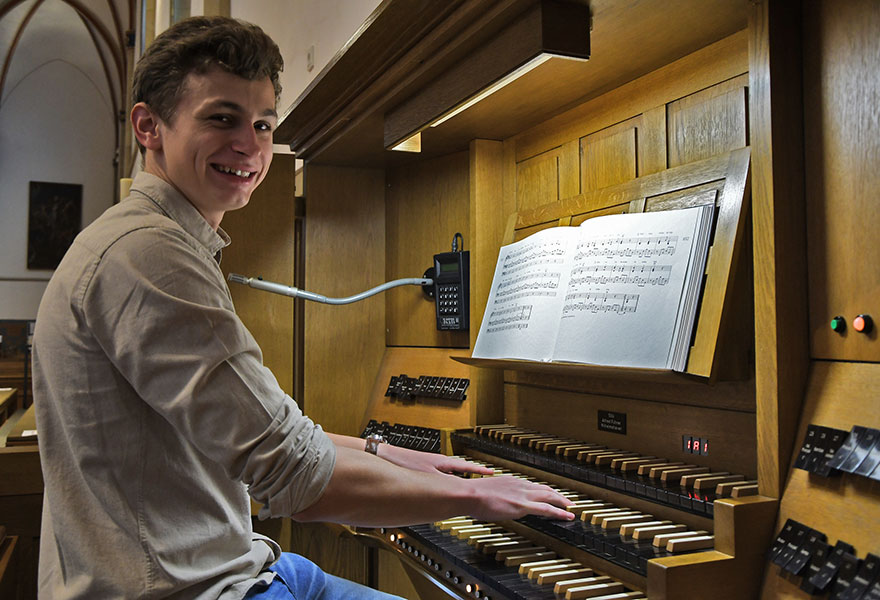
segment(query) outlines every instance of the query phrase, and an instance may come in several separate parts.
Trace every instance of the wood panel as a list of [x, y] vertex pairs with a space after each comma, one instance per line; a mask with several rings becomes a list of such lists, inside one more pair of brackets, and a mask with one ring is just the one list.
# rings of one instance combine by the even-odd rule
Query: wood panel
[[632, 202], [626, 202], [607, 207], [601, 208], [573, 216], [569, 225], [575, 226], [579, 225], [588, 219], [606, 215], [619, 214], [623, 214], [631, 211]]
[[[505, 178], [505, 146], [500, 142], [488, 140], [473, 140], [470, 145], [470, 195], [469, 218], [473, 238], [471, 259], [470, 344], [472, 348], [481, 324], [494, 275], [498, 249], [505, 234], [505, 215], [511, 214], [515, 205], [515, 197]], [[497, 422], [501, 417], [503, 401], [502, 377], [500, 372], [490, 370], [470, 368], [471, 389], [470, 393], [475, 400], [471, 405], [472, 411], [470, 423], [477, 424]]]
[[[264, 181], [252, 196], [248, 206], [225, 214], [221, 227], [232, 237], [232, 244], [224, 250], [221, 265], [224, 274], [235, 273], [281, 283], [290, 286], [294, 286], [294, 263], [297, 242], [295, 219], [294, 179], [295, 163], [293, 155], [276, 155]], [[284, 391], [294, 396], [294, 299], [236, 284], [229, 284], [238, 315], [260, 345], [264, 363], [273, 373]]]
[[516, 166], [516, 204], [518, 211], [536, 207], [549, 202], [554, 202], [560, 200], [559, 185], [561, 148], [555, 148], [548, 151], [520, 162]]
[[[515, 136], [517, 162], [563, 144], [570, 140], [580, 138], [638, 115], [747, 72], [748, 68], [747, 34], [743, 31], [719, 41], [634, 80], [619, 86]], [[665, 141], [665, 133], [654, 131], [661, 120], [652, 115], [651, 123], [644, 123], [652, 129], [651, 135]], [[650, 156], [656, 156], [658, 144], [654, 141]], [[645, 172], [654, 172], [655, 166]], [[656, 165], [656, 160], [652, 159], [651, 165]], [[665, 118], [661, 122], [665, 128]]]
[[[389, 169], [386, 178], [386, 280], [422, 276], [426, 269], [433, 266], [433, 255], [442, 252], [450, 252], [454, 233], [462, 233], [465, 251], [475, 242], [469, 222], [469, 156], [466, 151], [439, 158], [420, 162], [405, 168]], [[436, 327], [434, 302], [426, 297], [418, 287], [404, 286], [389, 290], [384, 295], [387, 313], [386, 342], [389, 346], [469, 347], [468, 332], [439, 331]]]
[[[825, 478], [799, 469], [791, 468], [810, 424], [824, 426], [848, 431], [855, 425], [880, 429], [880, 405], [877, 401], [877, 391], [880, 387], [880, 365], [873, 363], [851, 363], [815, 361], [812, 366], [803, 412], [798, 427], [794, 451], [780, 459], [788, 470], [775, 532], [779, 531], [787, 519], [791, 518], [826, 534], [830, 545], [842, 540], [853, 545], [859, 558], [864, 558], [866, 553], [880, 553], [880, 488], [875, 481], [856, 475], [844, 474]], [[762, 599], [805, 599], [813, 597], [798, 589], [800, 577], [782, 577], [779, 567], [767, 564]]]
[[637, 144], [637, 132], [641, 119], [633, 118], [601, 131], [585, 136], [580, 139], [582, 192], [590, 191], [634, 179], [639, 176]]
[[784, 457], [790, 456], [805, 385], [808, 364], [806, 331], [804, 325], [807, 321], [806, 288], [805, 220], [803, 206], [803, 172], [802, 109], [799, 4], [784, 6], [777, 2], [762, 1], [752, 4], [750, 19], [749, 119], [752, 150], [752, 211], [755, 302], [755, 356], [760, 488], [762, 495], [779, 498], [786, 468]]
[[571, 372], [565, 373], [552, 368], [537, 372], [518, 370], [505, 371], [505, 381], [544, 387], [554, 390], [591, 393], [677, 404], [683, 404], [746, 412], [755, 412], [754, 379], [724, 381], [715, 383], [711, 389], [711, 397], [707, 396], [705, 385], [685, 376], [669, 373], [669, 379], [661, 381], [655, 372], [641, 380], [637, 377], [620, 378], [619, 368], [605, 375], [584, 376], [582, 369], [577, 373], [578, 366], [571, 365]]
[[[345, 168], [307, 165], [304, 175], [306, 196], [305, 279], [307, 290], [333, 297], [345, 297], [378, 285], [385, 281], [385, 234], [384, 173], [380, 170]], [[335, 306], [308, 302], [305, 307], [304, 412], [329, 431], [349, 435], [358, 435], [372, 385], [385, 347], [385, 299], [378, 295], [354, 304]]]
[[[711, 406], [688, 406], [592, 393], [550, 392], [545, 388], [533, 386], [507, 384], [505, 388], [505, 422], [557, 435], [603, 444], [613, 448], [622, 448], [647, 455], [686, 461], [690, 463], [709, 466], [714, 470], [742, 474], [754, 478], [756, 474], [755, 413], [715, 408]], [[627, 413], [627, 435], [598, 430], [598, 414], [600, 410]], [[711, 451], [709, 456], [685, 455], [682, 449], [682, 435], [688, 435], [709, 438]]]
[[368, 586], [371, 577], [369, 553], [370, 549], [363, 545], [342, 526], [317, 523], [301, 523], [293, 522], [291, 529], [291, 546], [296, 553], [309, 559], [326, 572]]
[[651, 174], [664, 170], [668, 167], [667, 148], [666, 105], [661, 105], [644, 111], [640, 117], [640, 126], [637, 131], [638, 172], [640, 176]]
[[[880, 341], [877, 336], [880, 323], [880, 280], [876, 275], [880, 252], [876, 239], [880, 218], [877, 196], [880, 185], [880, 123], [877, 111], [880, 87], [877, 65], [880, 61], [880, 3], [870, 0], [854, 0], [846, 2], [807, 2], [804, 12], [806, 43], [804, 53], [806, 192], [809, 237], [808, 241], [811, 354], [813, 358], [880, 362]], [[872, 315], [875, 325], [868, 336], [852, 329], [852, 318], [863, 313]], [[839, 315], [845, 317], [848, 328], [843, 334], [832, 331], [829, 325], [832, 318]]]
[[389, 550], [378, 549], [377, 554], [377, 569], [378, 589], [384, 592], [405, 598], [419, 600], [420, 597], [399, 558]]
[[742, 75], [670, 103], [667, 107], [668, 147], [668, 166], [672, 167], [704, 159], [748, 145], [747, 115], [748, 109], [747, 87], [748, 75]]

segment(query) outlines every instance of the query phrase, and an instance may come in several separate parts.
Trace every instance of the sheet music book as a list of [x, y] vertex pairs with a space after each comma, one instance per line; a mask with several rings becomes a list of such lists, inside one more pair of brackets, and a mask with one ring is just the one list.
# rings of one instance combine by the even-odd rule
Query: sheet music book
[[473, 358], [517, 359], [684, 371], [686, 367], [712, 230], [714, 203], [678, 210], [601, 216], [586, 220], [579, 226], [549, 228], [501, 248], [485, 313], [473, 352]]

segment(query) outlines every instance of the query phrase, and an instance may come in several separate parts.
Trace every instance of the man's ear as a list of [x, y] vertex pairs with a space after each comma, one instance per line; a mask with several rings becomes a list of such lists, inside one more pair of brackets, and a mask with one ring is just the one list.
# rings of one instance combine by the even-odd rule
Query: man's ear
[[160, 130], [161, 123], [159, 119], [147, 105], [143, 102], [139, 102], [134, 105], [131, 111], [130, 117], [133, 127], [134, 134], [136, 138], [145, 149], [156, 151], [161, 150], [162, 146]]

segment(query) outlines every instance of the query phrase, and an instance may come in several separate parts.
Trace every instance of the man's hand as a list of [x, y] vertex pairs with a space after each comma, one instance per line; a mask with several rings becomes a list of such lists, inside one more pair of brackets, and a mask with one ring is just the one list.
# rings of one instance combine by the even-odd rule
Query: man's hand
[[544, 484], [537, 484], [520, 478], [509, 476], [497, 476], [473, 480], [468, 482], [474, 486], [479, 499], [475, 503], [475, 510], [468, 514], [483, 520], [502, 520], [515, 519], [531, 514], [559, 520], [573, 520], [576, 516], [564, 509], [571, 504], [571, 500]]

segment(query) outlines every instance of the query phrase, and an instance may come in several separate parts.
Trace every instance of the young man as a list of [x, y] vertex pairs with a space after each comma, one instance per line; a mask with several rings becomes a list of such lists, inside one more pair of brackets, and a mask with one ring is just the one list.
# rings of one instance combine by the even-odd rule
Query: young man
[[516, 518], [531, 513], [567, 520], [566, 499], [549, 488], [508, 477], [465, 479], [449, 474], [453, 471], [487, 471], [456, 459], [381, 445], [375, 455], [365, 452], [364, 439], [328, 434], [302, 414], [262, 364], [259, 347], [237, 317], [217, 261], [229, 239], [219, 226], [225, 212], [243, 207], [270, 167], [282, 62], [277, 46], [257, 27], [225, 18], [192, 18], [169, 29], [155, 40], [135, 69], [131, 122], [145, 161], [127, 199], [107, 211], [79, 235], [50, 281], [39, 310], [34, 341], [34, 389], [45, 489], [40, 561], [40, 594], [47, 598], [380, 598], [388, 596], [325, 574], [312, 564], [251, 530], [249, 495], [264, 506], [262, 514], [369, 526], [413, 524], [465, 513], [488, 519]]

